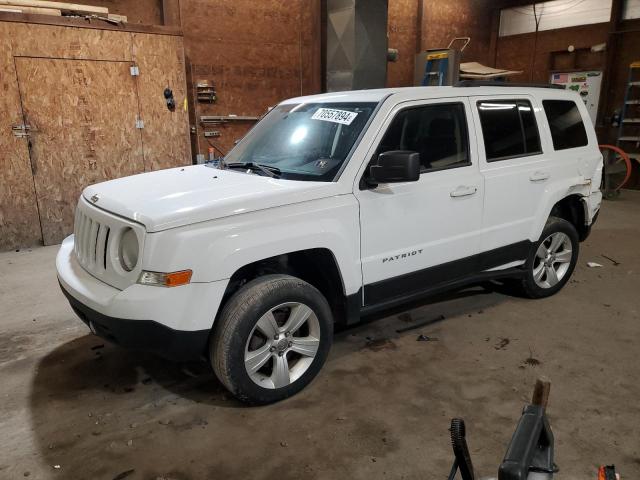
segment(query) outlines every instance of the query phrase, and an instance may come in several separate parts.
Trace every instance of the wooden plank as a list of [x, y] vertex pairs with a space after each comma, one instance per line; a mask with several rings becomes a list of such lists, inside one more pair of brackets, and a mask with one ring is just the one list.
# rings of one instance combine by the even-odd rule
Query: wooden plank
[[112, 14], [110, 13], [107, 18], [110, 20], [112, 20], [120, 22], [125, 23], [128, 21], [127, 16], [123, 15], [116, 14]]
[[52, 8], [61, 10], [62, 12], [69, 13], [102, 15], [106, 16], [109, 12], [107, 7], [99, 7], [70, 3], [39, 0], [0, 0], [0, 5], [7, 5], [42, 8]]
[[130, 62], [30, 58], [15, 58], [24, 114], [32, 128], [31, 143], [31, 156], [44, 241], [45, 245], [58, 243], [72, 232], [75, 206], [82, 189], [91, 184], [143, 171], [142, 148], [139, 130], [135, 128], [137, 113], [137, 98], [134, 80], [129, 71]]
[[541, 406], [544, 408], [547, 408], [550, 391], [551, 383], [547, 377], [543, 376], [537, 379], [533, 392], [531, 404]]
[[57, 16], [61, 16], [61, 10], [57, 9], [46, 8], [32, 7], [22, 6], [10, 4], [10, 5], [0, 5], [0, 11], [5, 12], [14, 12], [32, 14], [36, 14]]
[[27, 139], [14, 136], [12, 132], [12, 126], [22, 124], [22, 117], [18, 87], [12, 52], [12, 31], [7, 24], [0, 23], [0, 70], [2, 74], [3, 91], [0, 97], [0, 165], [0, 244], [0, 251], [40, 244], [42, 240], [39, 223], [33, 179], [30, 167]]
[[174, 26], [152, 25], [147, 25], [128, 23], [126, 25], [118, 25], [97, 19], [89, 20], [83, 18], [46, 16], [31, 14], [24, 14], [5, 12], [0, 12], [0, 22], [25, 23], [69, 27], [73, 27], [90, 30], [107, 30], [125, 32], [130, 32], [151, 33], [161, 35], [182, 36], [182, 29]]
[[[187, 94], [186, 88], [183, 43], [182, 38], [141, 34], [133, 34], [133, 45], [134, 59], [139, 68], [140, 75], [135, 78], [137, 82], [141, 117], [144, 121], [144, 127], [141, 131], [146, 171], [191, 164], [190, 140], [188, 116], [188, 112], [184, 107]], [[172, 90], [175, 102], [175, 111], [170, 111], [167, 107], [163, 91], [168, 87]]]

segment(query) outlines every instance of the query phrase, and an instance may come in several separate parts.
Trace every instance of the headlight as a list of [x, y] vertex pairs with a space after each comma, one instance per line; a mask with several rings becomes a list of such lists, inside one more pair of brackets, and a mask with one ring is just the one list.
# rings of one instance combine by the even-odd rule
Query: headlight
[[123, 269], [128, 272], [132, 271], [137, 266], [139, 251], [139, 244], [135, 230], [128, 228], [124, 230], [121, 236], [119, 250], [120, 263]]

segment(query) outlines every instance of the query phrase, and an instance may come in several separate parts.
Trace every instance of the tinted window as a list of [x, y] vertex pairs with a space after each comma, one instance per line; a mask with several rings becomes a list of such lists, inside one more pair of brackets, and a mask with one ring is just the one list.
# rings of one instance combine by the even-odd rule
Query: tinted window
[[376, 154], [392, 150], [402, 150], [419, 152], [423, 172], [433, 170], [463, 166], [470, 164], [468, 152], [468, 134], [464, 106], [458, 102], [453, 104], [439, 104], [406, 109], [397, 114], [378, 147]]
[[579, 111], [574, 101], [554, 100], [544, 100], [543, 105], [550, 127], [554, 148], [556, 150], [560, 150], [579, 147], [588, 145], [588, 141], [585, 128]]
[[525, 138], [525, 149], [527, 154], [537, 153], [541, 153], [540, 138], [533, 110], [530, 103], [525, 101], [518, 101], [518, 108]]
[[485, 147], [487, 161], [492, 161], [541, 153], [539, 134], [533, 110], [530, 102], [523, 100], [490, 100], [478, 102], [478, 107]]

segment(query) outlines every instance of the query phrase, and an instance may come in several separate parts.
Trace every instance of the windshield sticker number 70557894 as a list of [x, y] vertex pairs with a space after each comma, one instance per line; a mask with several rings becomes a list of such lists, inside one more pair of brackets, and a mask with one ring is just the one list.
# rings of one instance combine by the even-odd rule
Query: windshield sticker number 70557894
[[343, 124], [346, 125], [350, 125], [354, 120], [357, 117], [358, 113], [342, 110], [323, 108], [319, 108], [313, 115], [311, 119]]

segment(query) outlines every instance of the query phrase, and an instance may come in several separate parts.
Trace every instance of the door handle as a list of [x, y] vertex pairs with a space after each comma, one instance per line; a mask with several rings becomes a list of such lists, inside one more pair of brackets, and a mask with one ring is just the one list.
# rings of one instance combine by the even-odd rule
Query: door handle
[[475, 186], [458, 186], [454, 191], [450, 192], [450, 196], [453, 197], [460, 197], [473, 195], [477, 192], [478, 188]]
[[536, 171], [529, 177], [530, 181], [535, 182], [544, 181], [550, 178], [550, 174], [549, 172], [541, 171]]

